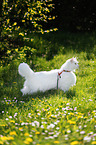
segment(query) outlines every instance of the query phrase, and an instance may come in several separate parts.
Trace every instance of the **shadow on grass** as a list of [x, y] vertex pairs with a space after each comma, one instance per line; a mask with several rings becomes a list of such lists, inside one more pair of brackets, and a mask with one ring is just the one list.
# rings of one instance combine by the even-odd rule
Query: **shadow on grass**
[[20, 100], [28, 102], [29, 101], [31, 100], [29, 99], [33, 99], [31, 98], [36, 99], [37, 98], [41, 100], [49, 98], [53, 97], [51, 96], [65, 97], [69, 99], [73, 99], [73, 97], [74, 97], [76, 92], [75, 89], [73, 90], [71, 90], [64, 92], [61, 90], [49, 90], [45, 92], [39, 92], [38, 90], [38, 92], [31, 95], [32, 94], [28, 95], [21, 96], [23, 97], [21, 98], [20, 99]]
[[76, 93], [75, 89], [71, 89], [73, 90], [70, 90], [65, 93], [67, 98], [69, 99], [73, 99], [73, 97], [74, 97]]

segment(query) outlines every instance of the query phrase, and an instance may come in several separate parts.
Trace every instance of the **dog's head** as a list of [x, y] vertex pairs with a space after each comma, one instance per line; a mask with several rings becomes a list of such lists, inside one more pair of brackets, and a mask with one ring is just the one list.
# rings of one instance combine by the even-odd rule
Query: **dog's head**
[[61, 70], [65, 70], [63, 69], [67, 70], [72, 71], [79, 68], [78, 62], [79, 63], [76, 58], [76, 56], [74, 59], [74, 57], [70, 59], [69, 59], [61, 66]]
[[76, 58], [76, 56], [74, 59], [74, 57], [70, 59], [69, 58], [68, 65], [71, 70], [74, 70], [79, 68], [78, 62], [79, 63]]

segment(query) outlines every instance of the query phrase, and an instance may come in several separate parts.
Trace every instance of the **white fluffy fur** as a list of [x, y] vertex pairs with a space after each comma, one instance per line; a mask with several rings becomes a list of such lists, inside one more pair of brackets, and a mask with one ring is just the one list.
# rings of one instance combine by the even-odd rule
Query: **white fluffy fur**
[[[61, 77], [62, 78], [59, 78], [58, 84], [58, 88], [62, 90], [65, 92], [65, 91], [69, 90], [70, 87], [74, 85], [75, 85], [76, 81], [76, 77], [74, 73], [73, 74], [73, 70], [77, 69], [79, 67], [78, 62], [76, 59], [77, 58], [73, 58], [69, 59], [62, 65], [60, 69], [57, 69], [49, 71], [34, 72], [29, 66], [29, 65], [25, 63], [21, 63], [19, 66], [18, 70], [20, 75], [25, 78], [24, 88], [22, 90], [21, 88], [21, 93], [22, 91], [23, 95], [27, 94], [31, 94], [36, 92], [39, 91], [43, 91], [43, 92], [47, 90], [54, 89], [56, 89], [57, 87], [57, 79], [58, 73], [62, 72]], [[66, 70], [71, 71], [69, 72], [63, 72], [61, 71]]]

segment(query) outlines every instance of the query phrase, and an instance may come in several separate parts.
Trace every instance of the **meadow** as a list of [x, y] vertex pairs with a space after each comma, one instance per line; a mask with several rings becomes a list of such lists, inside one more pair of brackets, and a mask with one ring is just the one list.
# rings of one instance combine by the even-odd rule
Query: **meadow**
[[[21, 56], [21, 52], [19, 48], [16, 49], [16, 55], [13, 60], [8, 61], [4, 66], [3, 61], [5, 60], [1, 61], [0, 72], [0, 126], [0, 145], [4, 145], [8, 144], [13, 145], [58, 145], [92, 145], [96, 145], [96, 33], [73, 33], [55, 32], [51, 33], [42, 35], [38, 34], [28, 34], [28, 40], [30, 39], [33, 41], [27, 41], [24, 45], [33, 48], [34, 53], [32, 53], [32, 57], [25, 59], [26, 51], [24, 51]], [[79, 69], [75, 73], [77, 77], [77, 81], [75, 86], [71, 87], [68, 92], [64, 92], [60, 90], [50, 90], [43, 93], [39, 92], [31, 95], [26, 95], [22, 96], [20, 90], [23, 86], [24, 80], [18, 73], [18, 67], [20, 63], [24, 61], [27, 62], [34, 71], [39, 71], [55, 69], [60, 68], [65, 61], [73, 56], [76, 57], [79, 62]], [[6, 62], [8, 60], [5, 58]]]

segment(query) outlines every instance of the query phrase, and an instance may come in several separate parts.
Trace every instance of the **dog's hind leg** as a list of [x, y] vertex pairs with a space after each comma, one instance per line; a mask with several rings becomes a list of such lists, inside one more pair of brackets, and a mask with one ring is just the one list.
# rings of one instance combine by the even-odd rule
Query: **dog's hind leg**
[[29, 92], [28, 87], [24, 86], [23, 90], [22, 88], [21, 91], [23, 94], [24, 95], [25, 95]]

